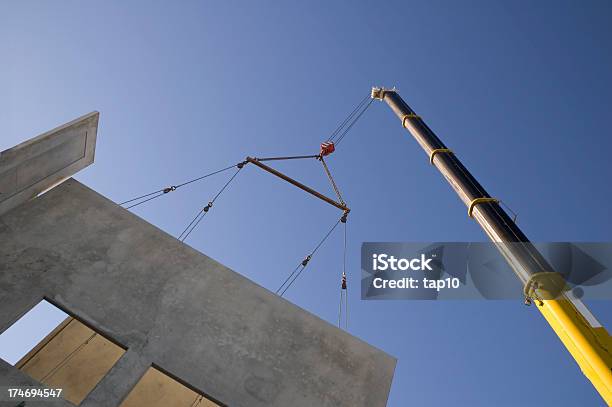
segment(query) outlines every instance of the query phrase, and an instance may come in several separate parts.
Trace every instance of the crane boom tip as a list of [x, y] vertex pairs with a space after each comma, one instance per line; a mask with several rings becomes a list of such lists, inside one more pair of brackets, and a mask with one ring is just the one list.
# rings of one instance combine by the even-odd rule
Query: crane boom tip
[[379, 87], [373, 86], [371, 92], [371, 98], [374, 99], [378, 99], [382, 101], [384, 97], [385, 92], [389, 91], [393, 91], [393, 92], [397, 91], [395, 87], [391, 88]]

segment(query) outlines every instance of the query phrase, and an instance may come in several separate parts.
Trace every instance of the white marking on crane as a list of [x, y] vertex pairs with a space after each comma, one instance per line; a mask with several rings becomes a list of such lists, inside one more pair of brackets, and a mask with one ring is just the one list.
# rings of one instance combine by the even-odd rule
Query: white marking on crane
[[599, 328], [603, 326], [601, 324], [580, 299], [575, 296], [572, 291], [568, 291], [566, 295], [568, 299], [572, 302], [578, 311], [585, 319], [589, 324], [592, 328]]

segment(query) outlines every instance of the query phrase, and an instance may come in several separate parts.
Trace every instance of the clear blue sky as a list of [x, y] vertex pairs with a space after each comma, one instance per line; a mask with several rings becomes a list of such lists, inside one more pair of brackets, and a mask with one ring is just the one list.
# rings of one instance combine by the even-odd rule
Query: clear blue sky
[[[450, 146], [493, 196], [500, 197], [519, 214], [519, 224], [534, 241], [612, 241], [610, 208], [612, 73], [612, 2], [586, 1], [269, 2], [105, 2], [1, 2], [0, 7], [0, 149], [6, 148], [94, 109], [101, 112], [96, 162], [76, 178], [117, 202], [236, 162], [248, 155], [311, 154], [372, 85], [398, 86], [402, 96]], [[517, 302], [379, 302], [359, 300], [359, 248], [362, 241], [482, 241], [486, 237], [466, 215], [466, 209], [385, 105], [376, 103], [328, 161], [352, 210], [349, 223], [350, 332], [399, 358], [388, 405], [413, 406], [589, 406], [603, 403], [538, 312]], [[189, 244], [266, 287], [274, 290], [338, 215], [337, 211], [264, 173], [248, 166], [189, 240]], [[315, 259], [287, 298], [332, 323], [337, 319], [341, 237], [337, 234]], [[226, 179], [222, 175], [139, 208], [134, 212], [175, 236]], [[318, 188], [328, 188], [319, 166], [293, 163], [279, 167]], [[603, 324], [612, 327], [612, 306], [609, 301], [588, 304]]]

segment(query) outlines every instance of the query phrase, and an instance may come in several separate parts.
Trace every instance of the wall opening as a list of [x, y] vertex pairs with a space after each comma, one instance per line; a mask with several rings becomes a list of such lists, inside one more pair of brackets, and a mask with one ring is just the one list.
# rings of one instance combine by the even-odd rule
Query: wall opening
[[219, 407], [223, 405], [215, 402], [198, 392], [188, 387], [155, 367], [150, 367], [121, 404], [120, 407], [139, 407], [143, 406], [152, 407], [182, 406], [187, 407]]
[[[65, 313], [48, 302], [43, 300], [8, 329], [0, 337], [0, 347], [3, 351], [1, 357], [34, 379], [51, 388], [62, 388], [62, 398], [78, 405], [105, 375], [125, 352], [123, 348], [106, 338], [77, 319]], [[19, 341], [27, 342], [27, 346], [19, 345]], [[4, 351], [5, 343], [10, 351]]]
[[67, 314], [44, 299], [36, 305], [21, 318], [0, 335], [0, 357], [13, 366], [64, 320], [69, 316]]

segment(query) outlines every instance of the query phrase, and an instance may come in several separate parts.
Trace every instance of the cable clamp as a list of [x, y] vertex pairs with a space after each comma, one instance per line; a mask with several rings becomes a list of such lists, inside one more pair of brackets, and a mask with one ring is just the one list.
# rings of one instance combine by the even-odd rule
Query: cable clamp
[[303, 267], [307, 267], [306, 266], [311, 259], [312, 257], [312, 255], [308, 255], [302, 262], [303, 263], [301, 263]]
[[407, 114], [402, 117], [402, 127], [406, 128], [405, 123], [406, 119], [410, 118], [415, 119], [420, 119], [420, 116], [419, 116], [414, 113], [409, 113], [411, 114]]
[[163, 193], [166, 194], [170, 192], [175, 191], [177, 188], [177, 186], [173, 186], [175, 185], [168, 187], [163, 190]]
[[453, 151], [447, 148], [438, 148], [440, 149], [435, 149], [431, 151], [430, 156], [430, 164], [434, 165], [434, 161], [433, 161], [436, 154], [443, 153], [453, 154]]
[[212, 209], [213, 203], [212, 201], [208, 203], [208, 205], [203, 208], [204, 213], [205, 212], [208, 212], [211, 207]]
[[479, 197], [481, 198], [476, 198], [471, 201], [468, 207], [468, 215], [471, 219], [473, 217], [472, 214], [474, 207], [479, 204], [486, 203], [499, 203], [499, 200], [495, 198], [487, 197]]

